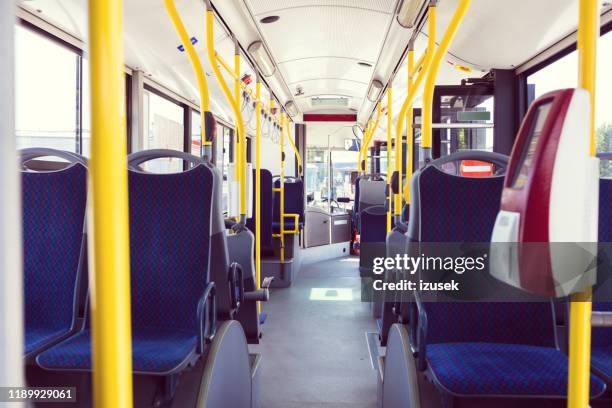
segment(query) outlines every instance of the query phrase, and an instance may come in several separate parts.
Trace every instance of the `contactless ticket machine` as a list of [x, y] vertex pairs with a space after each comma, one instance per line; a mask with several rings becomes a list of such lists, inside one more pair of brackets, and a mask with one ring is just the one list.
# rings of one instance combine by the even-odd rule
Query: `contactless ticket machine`
[[502, 194], [501, 209], [497, 217], [491, 241], [490, 272], [496, 278], [521, 289], [541, 295], [559, 297], [580, 291], [594, 284], [596, 279], [596, 259], [598, 235], [598, 204], [599, 182], [598, 159], [590, 156], [590, 104], [589, 93], [582, 89], [564, 89], [545, 94], [533, 102], [520, 128], [511, 156]]

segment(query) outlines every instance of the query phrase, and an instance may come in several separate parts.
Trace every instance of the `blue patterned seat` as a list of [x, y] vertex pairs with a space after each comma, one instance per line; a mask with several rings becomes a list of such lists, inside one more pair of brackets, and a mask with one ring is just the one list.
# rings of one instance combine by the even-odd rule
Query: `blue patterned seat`
[[[272, 233], [273, 207], [274, 209], [273, 202], [274, 198], [272, 176], [271, 171], [264, 169], [260, 169], [261, 191], [261, 207], [260, 211], [261, 225], [260, 241], [262, 246], [269, 247], [272, 245]], [[246, 225], [253, 234], [255, 233], [256, 223], [258, 222], [255, 218], [255, 212], [256, 203], [253, 199], [252, 208], [253, 217], [247, 219]], [[256, 170], [253, 170], [253, 178], [255, 184], [256, 182]]]
[[[298, 228], [302, 228], [304, 225], [304, 189], [302, 180], [297, 179], [292, 181], [284, 181], [284, 214], [299, 214]], [[280, 193], [275, 191], [274, 196], [273, 223], [272, 221], [273, 233], [278, 234], [280, 231]], [[294, 217], [286, 217], [284, 221], [284, 230], [295, 230], [295, 221]], [[280, 188], [280, 180], [274, 180], [274, 188]]]
[[[129, 171], [130, 244], [132, 344], [132, 365], [134, 372], [165, 375], [178, 371], [196, 359], [203, 350], [202, 328], [207, 324], [199, 311], [209, 283], [209, 270], [211, 203], [213, 180], [212, 170], [204, 165], [198, 165], [190, 170], [175, 174], [155, 174]], [[89, 323], [83, 330], [38, 356], [37, 361], [42, 368], [61, 370], [91, 370], [91, 345]]]
[[[608, 328], [593, 328], [592, 333], [592, 339], [591, 362], [594, 369], [603, 377], [609, 385], [612, 385], [612, 329]], [[603, 249], [608, 252], [609, 262], [612, 262], [610, 248], [612, 241], [612, 179], [600, 179], [599, 207], [599, 242], [603, 243]], [[612, 302], [593, 302], [593, 310], [598, 311], [605, 311], [612, 312]], [[600, 275], [612, 273], [609, 269], [600, 271]], [[610, 268], [610, 264], [605, 264], [601, 268]]]
[[[419, 302], [419, 306], [425, 313], [427, 319], [418, 319], [419, 329], [426, 333], [424, 341], [418, 345], [419, 354], [425, 356], [427, 373], [443, 393], [457, 397], [468, 396], [510, 397], [517, 395], [533, 397], [564, 398], [567, 393], [568, 358], [556, 347], [554, 316], [551, 302]], [[470, 178], [447, 174], [433, 166], [428, 166], [416, 175], [415, 185], [419, 189], [416, 204], [420, 220], [418, 240], [422, 242], [489, 242], [500, 203], [504, 176], [481, 178]], [[591, 376], [591, 396], [599, 396], [605, 389], [605, 385], [597, 376]]]
[[68, 334], [74, 329], [76, 318], [75, 302], [80, 274], [80, 263], [86, 203], [86, 186], [87, 170], [83, 165], [76, 163], [62, 170], [47, 172], [22, 172], [23, 235], [24, 254], [25, 352], [26, 358], [39, 352]]

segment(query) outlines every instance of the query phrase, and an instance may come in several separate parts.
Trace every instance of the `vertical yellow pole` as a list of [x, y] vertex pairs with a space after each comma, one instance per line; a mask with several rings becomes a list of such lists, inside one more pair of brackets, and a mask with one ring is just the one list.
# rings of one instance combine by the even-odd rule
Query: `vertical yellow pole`
[[[413, 147], [414, 143], [413, 128], [413, 105], [411, 101], [408, 107], [406, 114], [406, 135], [407, 151], [406, 174], [406, 183], [404, 186], [404, 199], [407, 204], [410, 204], [410, 181], [413, 171]], [[413, 82], [414, 60], [414, 50], [409, 48], [408, 55], [408, 79], [407, 83], [408, 88], [406, 92], [410, 93]]]
[[[579, 408], [588, 407], [589, 399], [591, 328], [592, 301], [591, 296], [592, 288], [572, 296], [570, 310], [568, 407], [573, 408]], [[590, 133], [591, 137], [590, 152], [591, 156], [595, 156], [596, 150], [594, 125], [596, 77], [596, 54], [597, 40], [599, 33], [599, 2], [595, 0], [580, 0], [579, 24], [578, 33], [579, 67], [579, 86], [589, 91], [591, 103]]]
[[[401, 133], [396, 135], [395, 144], [395, 168], [398, 174], [398, 193], [394, 195], [395, 199], [394, 206], [394, 214], [396, 218], [401, 215], [402, 197], [403, 173], [403, 159], [402, 150], [403, 144], [402, 135]], [[403, 116], [398, 117], [398, 121], [403, 121]]]
[[428, 71], [424, 87], [423, 96], [422, 123], [422, 147], [425, 160], [431, 159], [432, 137], [432, 126], [433, 94], [437, 75], [443, 58], [446, 54], [470, 5], [471, 0], [459, 0], [452, 18], [434, 56]]
[[284, 144], [284, 140], [285, 118], [284, 112], [280, 111], [280, 150], [281, 154], [280, 171], [280, 206], [279, 204], [280, 212], [280, 225], [281, 247], [281, 254], [280, 259], [283, 264], [285, 260], [284, 245], [284, 213], [285, 209], [284, 204], [284, 173], [285, 163]]
[[[235, 167], [235, 179], [241, 183], [241, 179], [243, 174], [242, 169], [242, 137], [237, 128], [236, 130], [233, 142], [234, 159]], [[234, 58], [234, 74], [237, 76], [234, 80], [234, 97], [236, 102], [240, 105], [241, 98], [240, 79], [239, 81], [240, 71], [240, 56], [236, 46]], [[240, 195], [242, 192], [240, 189]]]
[[391, 232], [392, 221], [391, 223], [392, 217], [391, 216], [392, 198], [393, 194], [391, 188], [391, 177], [393, 169], [391, 157], [392, 145], [392, 101], [393, 103], [392, 94], [392, 87], [389, 85], [387, 93], [387, 187], [388, 195], [387, 199], [388, 203], [387, 214], [386, 220], [387, 232]]
[[[255, 151], [256, 178], [255, 193], [255, 256], [256, 288], [260, 289], [261, 271], [261, 224], [260, 220], [261, 206], [261, 100], [261, 83], [258, 76], [256, 83], [256, 128]], [[258, 312], [261, 308], [261, 305], [258, 301]]]
[[[239, 104], [241, 100], [236, 100], [233, 95], [222, 74], [219, 68], [215, 52], [214, 41], [214, 12], [209, 1], [205, 2], [207, 7], [206, 16], [206, 44], [208, 60], [215, 76], [226, 98], [230, 104], [236, 119], [236, 136], [241, 135], [246, 138], [246, 133], [243, 119]], [[243, 193], [247, 190], [244, 178], [237, 178], [240, 182], [240, 208], [241, 222], [246, 222], [246, 194]], [[234, 154], [236, 163], [236, 158], [238, 153]]]
[[[430, 5], [428, 9], [428, 46], [425, 54], [423, 58], [422, 67], [416, 79], [412, 85], [402, 105], [398, 118], [401, 118], [406, 116], [408, 109], [412, 104], [419, 88], [426, 74], [429, 70], [434, 56], [436, 43], [436, 26], [437, 14], [435, 5]], [[404, 121], [399, 119], [396, 123], [395, 134], [396, 132], [396, 141], [401, 139]]]
[[89, 20], [92, 126], [90, 173], [90, 191], [92, 195], [92, 216], [89, 223], [92, 249], [91, 284], [93, 371], [94, 401], [96, 407], [120, 408], [132, 406], [131, 328], [130, 315], [130, 284], [128, 212], [127, 151], [124, 104], [123, 21], [122, 0], [111, 0], [103, 1], [89, 0]]

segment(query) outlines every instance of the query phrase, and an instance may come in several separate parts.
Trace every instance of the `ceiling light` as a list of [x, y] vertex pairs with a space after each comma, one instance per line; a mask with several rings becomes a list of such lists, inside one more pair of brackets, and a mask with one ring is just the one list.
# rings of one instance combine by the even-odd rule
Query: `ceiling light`
[[362, 61], [358, 62], [358, 65], [365, 67], [372, 67], [372, 64], [371, 64], [367, 62], [360, 62]]
[[254, 59], [260, 70], [262, 75], [267, 77], [271, 76], [275, 73], [276, 67], [273, 62], [271, 57], [267, 51], [264, 45], [261, 41], [256, 41], [249, 45], [248, 51]]
[[376, 102], [378, 99], [382, 90], [383, 86], [382, 82], [378, 80], [373, 80], [372, 83], [369, 88], [367, 95], [367, 99], [372, 102]]
[[423, 0], [403, 0], [401, 5], [397, 14], [397, 20], [400, 25], [405, 28], [412, 28], [415, 26], [416, 22]]
[[268, 24], [273, 23], [279, 20], [280, 18], [280, 17], [276, 15], [273, 15], [265, 17], [259, 20], [263, 24]]
[[293, 101], [289, 100], [285, 105], [286, 112], [292, 117], [296, 116], [298, 114], [298, 110], [296, 105]]

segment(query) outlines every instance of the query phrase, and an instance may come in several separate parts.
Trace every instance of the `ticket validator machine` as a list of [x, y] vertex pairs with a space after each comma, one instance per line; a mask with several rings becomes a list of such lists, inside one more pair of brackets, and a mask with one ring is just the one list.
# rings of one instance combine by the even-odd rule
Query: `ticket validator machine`
[[579, 88], [554, 91], [542, 96], [533, 102], [520, 128], [511, 156], [502, 194], [501, 209], [497, 217], [491, 241], [490, 272], [494, 277], [516, 287], [541, 295], [559, 297], [575, 293], [595, 284], [596, 278], [596, 259], [598, 235], [598, 206], [599, 184], [598, 159], [590, 156], [590, 103], [588, 91]]

